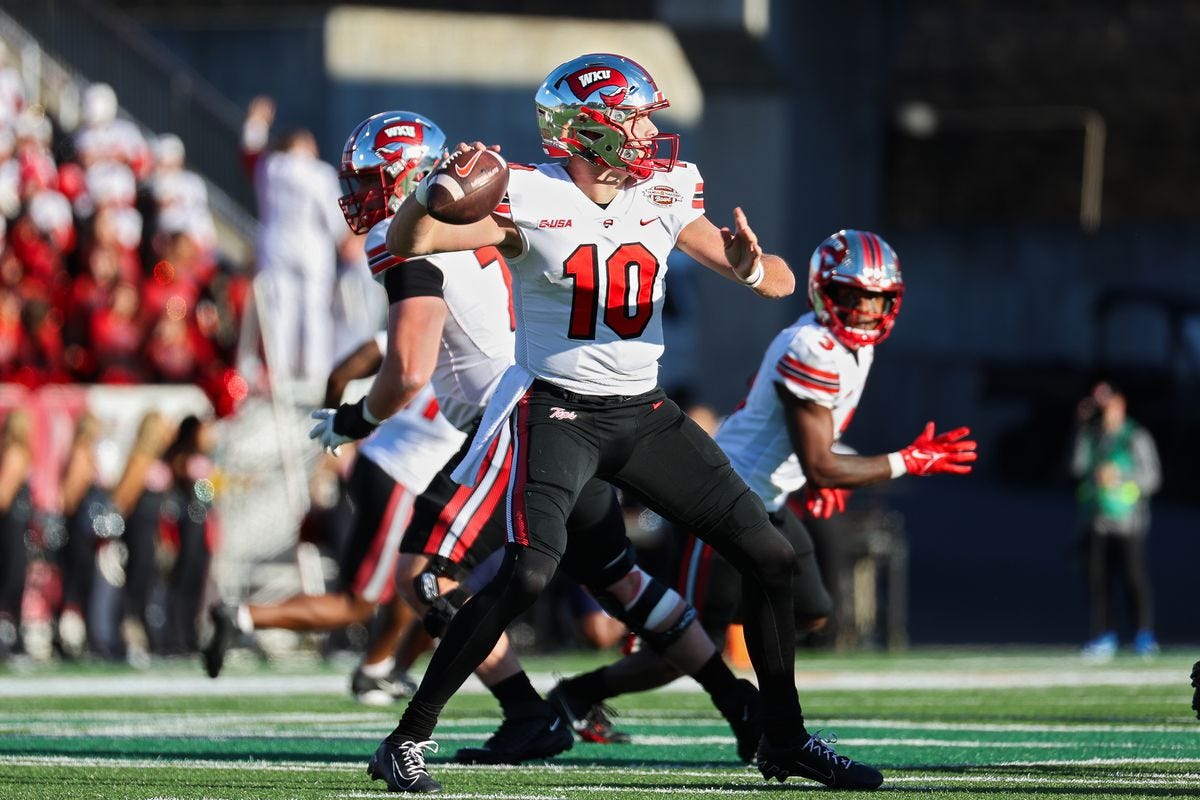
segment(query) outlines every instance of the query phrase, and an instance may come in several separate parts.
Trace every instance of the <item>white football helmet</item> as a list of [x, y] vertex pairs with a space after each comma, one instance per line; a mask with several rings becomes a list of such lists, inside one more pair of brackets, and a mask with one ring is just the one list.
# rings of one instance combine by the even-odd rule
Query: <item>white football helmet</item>
[[[852, 349], [882, 343], [890, 333], [901, 305], [904, 288], [899, 259], [889, 244], [876, 234], [867, 231], [843, 230], [831, 236], [821, 243], [811, 256], [808, 283], [809, 299], [817, 317], [841, 343]], [[884, 295], [882, 313], [870, 314], [855, 310], [858, 292], [847, 292], [847, 289]], [[853, 313], [857, 318], [872, 317], [877, 321], [873, 328], [850, 327], [848, 323]]]
[[[638, 178], [647, 178], [652, 172], [672, 170], [678, 155], [679, 137], [675, 134], [658, 134], [652, 137], [634, 138], [626, 132], [637, 117], [669, 106], [650, 74], [631, 59], [616, 54], [587, 54], [564, 63], [551, 72], [534, 96], [544, 152], [551, 157], [579, 156], [592, 163], [621, 169]], [[663, 145], [667, 153], [658, 153]]]
[[426, 117], [408, 111], [386, 111], [374, 115], [359, 123], [346, 141], [340, 163], [339, 177], [344, 193], [339, 202], [347, 223], [355, 233], [364, 233], [380, 221], [396, 211], [403, 199], [427, 173], [434, 169], [446, 154], [446, 137], [440, 127]]

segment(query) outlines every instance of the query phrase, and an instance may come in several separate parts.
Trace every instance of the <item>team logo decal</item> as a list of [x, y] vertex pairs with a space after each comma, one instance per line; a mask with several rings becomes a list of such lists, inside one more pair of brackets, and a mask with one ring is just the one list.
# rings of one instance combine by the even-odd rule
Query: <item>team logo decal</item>
[[374, 150], [386, 149], [392, 151], [407, 146], [418, 145], [423, 142], [424, 126], [414, 121], [399, 120], [394, 123], [381, 128], [375, 137]]
[[659, 184], [643, 190], [643, 194], [650, 202], [663, 207], [674, 205], [682, 200], [680, 193], [671, 186]]
[[625, 76], [615, 69], [598, 67], [588, 67], [563, 78], [574, 95], [582, 102], [594, 93], [599, 92], [601, 101], [608, 107], [618, 106], [624, 102], [626, 95], [632, 91]]

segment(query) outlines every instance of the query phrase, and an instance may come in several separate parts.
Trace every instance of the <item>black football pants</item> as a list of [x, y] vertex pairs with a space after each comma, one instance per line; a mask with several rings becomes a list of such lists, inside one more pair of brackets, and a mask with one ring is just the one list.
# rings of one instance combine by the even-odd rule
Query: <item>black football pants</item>
[[550, 581], [566, 549], [569, 515], [586, 513], [576, 502], [595, 476], [631, 490], [652, 510], [695, 532], [738, 568], [743, 576], [743, 603], [747, 644], [764, 697], [768, 730], [784, 720], [797, 727], [802, 724], [794, 682], [794, 629], [791, 584], [795, 555], [789, 543], [770, 523], [762, 503], [737, 476], [716, 443], [659, 390], [633, 397], [599, 397], [578, 395], [537, 380], [510, 418], [516, 450], [510, 495], [510, 544], [499, 572], [454, 618], [397, 730], [415, 738], [428, 738], [441, 708], [490, 651], [508, 624], [531, 604]]

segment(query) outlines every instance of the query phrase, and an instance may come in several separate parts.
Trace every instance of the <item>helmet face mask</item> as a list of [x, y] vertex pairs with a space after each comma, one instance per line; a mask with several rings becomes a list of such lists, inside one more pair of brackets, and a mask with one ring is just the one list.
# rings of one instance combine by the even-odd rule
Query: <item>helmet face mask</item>
[[351, 231], [363, 234], [380, 221], [395, 213], [403, 199], [425, 175], [439, 164], [446, 152], [446, 136], [436, 124], [423, 116], [404, 111], [389, 111], [374, 115], [358, 124], [346, 142], [341, 159], [339, 177], [343, 192], [339, 203]]
[[899, 260], [892, 248], [878, 235], [865, 231], [843, 230], [826, 239], [814, 252], [810, 260], [809, 281], [809, 298], [817, 318], [837, 340], [850, 349], [879, 344], [889, 336], [900, 308], [904, 290]]
[[650, 136], [635, 136], [633, 132], [639, 120], [669, 105], [650, 75], [634, 61], [615, 54], [588, 54], [564, 63], [551, 72], [536, 94], [535, 101], [544, 151], [551, 157], [578, 156], [593, 164], [622, 170], [639, 179], [645, 179], [655, 172], [671, 171], [678, 157], [678, 135], [656, 133]]

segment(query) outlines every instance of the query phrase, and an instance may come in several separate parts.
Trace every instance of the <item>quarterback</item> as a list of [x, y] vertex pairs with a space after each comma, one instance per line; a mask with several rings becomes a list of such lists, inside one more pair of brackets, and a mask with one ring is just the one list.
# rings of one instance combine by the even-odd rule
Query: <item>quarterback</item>
[[795, 684], [791, 584], [795, 553], [769, 520], [762, 502], [735, 473], [725, 455], [657, 386], [658, 359], [663, 349], [661, 314], [667, 255], [676, 247], [723, 276], [769, 298], [788, 296], [795, 280], [783, 259], [763, 252], [743, 212], [735, 208], [733, 229], [715, 227], [704, 214], [703, 181], [696, 166], [678, 160], [678, 136], [658, 132], [650, 115], [669, 103], [647, 71], [630, 59], [611, 54], [587, 54], [553, 69], [535, 95], [537, 122], [546, 154], [566, 161], [511, 167], [507, 196], [489, 217], [466, 225], [445, 225], [427, 214], [420, 187], [399, 208], [386, 237], [390, 253], [403, 258], [496, 246], [510, 265], [516, 328], [516, 363], [503, 374], [456, 478], [470, 482], [475, 464], [500, 435], [512, 440], [514, 465], [507, 490], [509, 541], [500, 572], [455, 618], [396, 728], [378, 747], [370, 769], [394, 791], [435, 791], [441, 787], [428, 773], [423, 757], [443, 707], [509, 624], [547, 586], [567, 548], [567, 518], [585, 488], [596, 476], [631, 490], [655, 510], [707, 540], [742, 573], [748, 645], [763, 696], [763, 734], [756, 757], [764, 777], [805, 776], [839, 788], [875, 788], [883, 782], [879, 771], [840, 755], [805, 729]]

